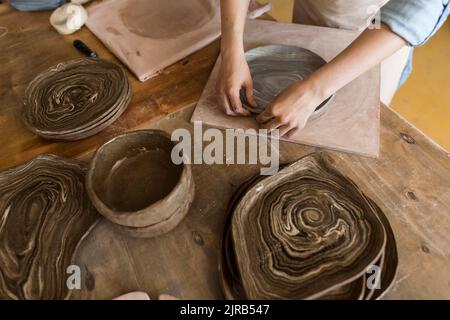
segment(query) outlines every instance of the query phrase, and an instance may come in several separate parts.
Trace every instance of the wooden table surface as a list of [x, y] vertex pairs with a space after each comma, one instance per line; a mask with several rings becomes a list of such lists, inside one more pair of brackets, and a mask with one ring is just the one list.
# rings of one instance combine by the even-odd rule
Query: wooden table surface
[[[192, 130], [189, 119], [219, 53], [218, 41], [166, 69], [161, 75], [142, 84], [128, 73], [132, 83], [133, 99], [126, 113], [110, 127], [96, 136], [77, 142], [47, 142], [27, 131], [21, 122], [20, 113], [24, 90], [31, 79], [44, 69], [58, 62], [82, 56], [70, 45], [75, 38], [83, 40], [103, 58], [119, 63], [86, 28], [71, 36], [59, 36], [48, 24], [49, 13], [21, 13], [14, 11], [6, 4], [0, 4], [0, 137], [1, 141], [0, 170], [22, 163], [41, 153], [49, 152], [68, 157], [88, 158], [101, 143], [117, 133], [144, 128], [159, 128], [168, 132], [181, 127]], [[395, 299], [409, 298], [414, 299], [426, 298], [450, 299], [450, 155], [389, 108], [383, 106], [381, 110], [381, 155], [377, 160], [342, 153], [327, 151], [334, 166], [357, 183], [366, 194], [378, 203], [388, 217], [396, 236], [399, 253], [399, 271], [395, 285], [386, 298]], [[73, 293], [73, 298], [94, 298], [107, 299], [134, 290], [147, 291], [153, 299], [163, 292], [184, 298], [222, 298], [218, 280], [217, 265], [226, 206], [232, 194], [245, 179], [259, 171], [259, 167], [254, 165], [194, 165], [193, 169], [196, 186], [196, 197], [189, 214], [174, 231], [154, 239], [134, 239], [121, 235], [110, 223], [103, 219], [86, 238], [80, 248], [76, 261], [82, 267], [83, 289]], [[282, 142], [280, 146], [281, 162], [290, 162], [320, 149]]]
[[163, 117], [196, 103], [208, 78], [219, 52], [219, 42], [217, 41], [200, 51], [167, 68], [159, 76], [144, 83], [139, 82], [131, 73], [127, 71], [132, 87], [132, 101], [126, 112], [111, 126], [99, 134], [79, 142], [48, 142], [29, 132], [22, 123], [20, 112], [26, 87], [38, 73], [62, 61], [83, 57], [72, 45], [73, 40], [80, 39], [97, 52], [102, 59], [120, 63], [86, 27], [71, 36], [60, 36], [48, 23], [50, 12], [35, 12], [31, 13], [17, 12], [4, 3], [0, 5], [0, 34], [2, 29], [7, 31], [0, 39], [0, 122], [2, 147], [3, 151], [0, 155], [0, 170], [19, 164], [41, 153], [48, 152], [66, 156], [80, 156], [93, 151], [102, 142], [113, 135], [121, 132], [143, 128]]

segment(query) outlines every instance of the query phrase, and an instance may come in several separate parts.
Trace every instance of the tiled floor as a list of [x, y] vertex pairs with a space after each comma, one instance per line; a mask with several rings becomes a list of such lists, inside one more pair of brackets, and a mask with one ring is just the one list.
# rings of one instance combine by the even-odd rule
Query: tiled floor
[[[450, 152], [450, 22], [447, 22], [444, 26], [426, 45], [415, 50], [414, 65], [414, 72], [408, 81], [398, 92], [392, 104], [392, 108], [398, 112], [435, 141]], [[279, 21], [290, 22], [292, 14], [293, 0], [271, 0], [273, 9], [270, 14]]]

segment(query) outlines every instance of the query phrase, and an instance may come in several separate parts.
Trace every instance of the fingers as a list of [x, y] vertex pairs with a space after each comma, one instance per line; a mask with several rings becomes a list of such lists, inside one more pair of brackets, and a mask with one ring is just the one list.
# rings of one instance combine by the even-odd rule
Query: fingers
[[262, 125], [261, 126], [262, 129], [265, 129], [271, 132], [274, 130], [278, 130], [278, 133], [279, 137], [285, 137], [289, 138], [300, 130], [295, 124], [288, 123], [286, 124], [275, 118], [267, 122]]
[[238, 89], [229, 89], [227, 93], [231, 108], [234, 113], [238, 115], [250, 115], [250, 112], [243, 107], [240, 97]]
[[279, 136], [281, 137], [285, 137], [287, 133], [292, 132], [290, 131], [296, 130], [296, 126], [292, 124], [288, 124], [281, 126], [279, 129]]
[[222, 104], [224, 108], [225, 113], [229, 116], [237, 116], [237, 115], [233, 110], [231, 107], [230, 103], [227, 96], [225, 94], [221, 94], [221, 98]]
[[265, 111], [264, 111], [256, 117], [257, 122], [258, 122], [261, 124], [263, 124], [276, 117], [273, 113], [272, 111], [272, 107], [270, 106], [268, 107], [267, 107]]
[[261, 128], [264, 129], [271, 131], [278, 129], [284, 125], [279, 119], [275, 118], [271, 120], [266, 122], [261, 125]]
[[253, 83], [254, 82], [250, 81], [245, 84], [245, 92], [247, 99], [247, 101], [252, 105], [250, 106], [256, 107], [256, 103], [254, 99], [253, 90]]
[[261, 129], [266, 129], [270, 131], [277, 129], [279, 130], [279, 137], [282, 137], [292, 132], [297, 131], [300, 129], [297, 122], [288, 115], [282, 114], [278, 115], [273, 111], [273, 107], [269, 106], [266, 110], [257, 117], [257, 121], [261, 124]]
[[307, 119], [301, 119], [303, 120], [299, 122], [294, 125], [289, 126], [286, 128], [286, 132], [280, 133], [280, 136], [283, 136], [289, 139], [297, 135], [306, 125], [306, 123]]
[[286, 133], [285, 137], [289, 139], [295, 137], [293, 136], [297, 135], [300, 130], [299, 128], [295, 128]]

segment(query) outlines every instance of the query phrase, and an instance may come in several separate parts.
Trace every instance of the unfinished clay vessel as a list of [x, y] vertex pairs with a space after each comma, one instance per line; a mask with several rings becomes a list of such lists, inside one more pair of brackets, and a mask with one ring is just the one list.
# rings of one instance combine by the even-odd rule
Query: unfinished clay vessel
[[129, 235], [141, 237], [154, 237], [172, 230], [183, 218], [187, 214], [194, 197], [194, 185], [191, 169], [188, 164], [173, 164], [171, 154], [174, 144], [167, 133], [156, 130], [143, 130], [120, 135], [108, 141], [98, 149], [91, 163], [86, 183], [89, 196], [99, 212], [112, 222], [116, 224], [120, 230]]

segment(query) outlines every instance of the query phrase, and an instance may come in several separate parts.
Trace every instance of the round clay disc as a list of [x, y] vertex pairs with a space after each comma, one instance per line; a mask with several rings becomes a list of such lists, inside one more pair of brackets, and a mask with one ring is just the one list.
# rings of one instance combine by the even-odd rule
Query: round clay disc
[[25, 93], [25, 98], [23, 112], [24, 121], [28, 128], [36, 134], [44, 138], [52, 140], [79, 140], [97, 133], [113, 123], [125, 110], [131, 99], [131, 88], [127, 77], [122, 68], [115, 64], [99, 59], [83, 58], [60, 63], [39, 74], [29, 85]]
[[[241, 99], [245, 107], [251, 112], [257, 114], [262, 113], [271, 102], [285, 89], [294, 83], [305, 79], [315, 71], [326, 64], [325, 60], [315, 53], [301, 47], [276, 44], [258, 47], [246, 52], [245, 56], [249, 66], [253, 81], [254, 93], [254, 98], [257, 105], [256, 108], [251, 106], [248, 102], [242, 90], [241, 93]], [[332, 98], [331, 96], [316, 108], [315, 113], [327, 106]]]

